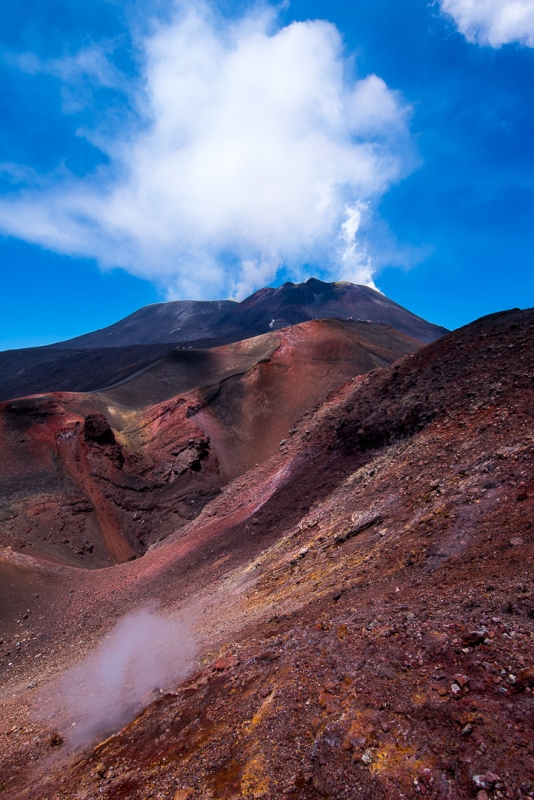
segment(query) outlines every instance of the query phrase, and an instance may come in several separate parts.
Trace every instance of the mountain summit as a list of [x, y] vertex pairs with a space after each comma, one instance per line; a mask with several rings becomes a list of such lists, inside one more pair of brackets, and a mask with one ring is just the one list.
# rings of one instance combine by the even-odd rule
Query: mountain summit
[[400, 332], [427, 344], [447, 333], [446, 329], [425, 321], [370, 287], [344, 282], [329, 283], [311, 278], [304, 283], [298, 284], [288, 282], [277, 288], [263, 288], [242, 301], [177, 301], [148, 305], [109, 327], [57, 344], [53, 347], [80, 349], [166, 343], [193, 344], [202, 347], [226, 344], [311, 320], [329, 318], [361, 320], [388, 324]]

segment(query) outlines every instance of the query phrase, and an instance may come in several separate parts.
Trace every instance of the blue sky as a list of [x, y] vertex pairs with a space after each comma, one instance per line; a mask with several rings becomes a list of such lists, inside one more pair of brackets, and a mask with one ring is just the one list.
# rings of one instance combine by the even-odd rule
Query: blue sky
[[261, 285], [315, 276], [373, 283], [386, 295], [432, 321], [454, 328], [497, 309], [534, 306], [534, 1], [517, 0], [523, 16], [505, 16], [510, 1], [479, 0], [475, 7], [464, 0], [355, 0], [351, 3], [295, 0], [278, 8], [225, 1], [215, 6], [110, 0], [5, 0], [0, 8], [0, 233], [0, 348], [30, 346], [67, 338], [109, 324], [145, 304], [170, 298], [243, 296]]

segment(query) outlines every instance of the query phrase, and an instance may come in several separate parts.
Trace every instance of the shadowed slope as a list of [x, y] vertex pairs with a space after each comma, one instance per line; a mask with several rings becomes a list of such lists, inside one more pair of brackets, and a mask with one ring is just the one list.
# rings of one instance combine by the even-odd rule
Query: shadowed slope
[[[27, 592], [10, 610], [20, 621], [6, 620], [6, 647], [13, 647], [15, 629], [23, 641], [9, 668], [4, 699], [9, 736], [0, 736], [7, 797], [143, 798], [156, 795], [180, 798], [293, 797], [305, 800], [358, 797], [397, 800], [408, 797], [471, 798], [484, 786], [489, 796], [528, 797], [534, 790], [531, 694], [534, 687], [533, 557], [534, 551], [534, 373], [534, 311], [516, 311], [484, 318], [385, 369], [375, 371], [340, 388], [316, 411], [308, 413], [292, 436], [271, 459], [233, 481], [195, 520], [139, 560], [99, 572], [42, 570], [36, 565], [9, 560], [13, 584], [23, 586], [25, 575], [39, 575], [47, 594], [31, 602]], [[52, 724], [67, 738], [71, 719], [58, 713], [50, 722], [34, 722], [26, 686], [38, 676], [42, 698], [58, 692], [57, 676], [108, 631], [112, 620], [145, 602], [148, 592], [168, 612], [194, 620], [201, 656], [196, 673], [152, 702], [134, 722], [100, 745], [71, 757], [66, 747], [54, 768], [48, 761]], [[61, 665], [54, 651], [62, 630]], [[28, 600], [32, 604], [26, 621], [21, 614]], [[54, 646], [38, 637], [52, 636]]]
[[0, 401], [33, 394], [53, 392], [89, 392], [118, 382], [139, 371], [174, 349], [172, 344], [158, 344], [126, 347], [77, 350], [68, 350], [51, 347], [32, 348], [0, 352]]
[[221, 319], [229, 315], [238, 304], [233, 301], [199, 301], [188, 300], [154, 304], [142, 308], [111, 326], [71, 339], [66, 342], [58, 343], [57, 347], [80, 348], [100, 348], [155, 344], [166, 342], [182, 342], [213, 338]]

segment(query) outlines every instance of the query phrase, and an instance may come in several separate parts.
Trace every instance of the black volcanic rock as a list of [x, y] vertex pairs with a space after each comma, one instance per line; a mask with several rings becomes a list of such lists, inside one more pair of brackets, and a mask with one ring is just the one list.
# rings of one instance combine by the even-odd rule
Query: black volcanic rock
[[[240, 305], [233, 301], [195, 301], [187, 300], [153, 304], [142, 308], [111, 326], [59, 343], [53, 346], [71, 349], [104, 348], [167, 343], [176, 343], [214, 337], [221, 319], [232, 314], [234, 307]], [[233, 341], [244, 337], [239, 336]]]
[[83, 392], [114, 385], [141, 371], [176, 348], [171, 344], [159, 344], [126, 347], [68, 350], [57, 347], [40, 347], [0, 352], [0, 401], [18, 397], [53, 391], [74, 391]]
[[[433, 342], [449, 331], [444, 328], [437, 326], [417, 316], [370, 287], [343, 282], [327, 283], [311, 278], [303, 284], [286, 283], [278, 288], [263, 288], [232, 309], [232, 321], [242, 329], [257, 328], [258, 333], [277, 329], [312, 319], [335, 318], [384, 323], [395, 328], [400, 332], [425, 343]], [[223, 328], [227, 319], [220, 321]]]
[[263, 288], [241, 302], [227, 301], [177, 301], [147, 306], [108, 327], [53, 346], [72, 349], [100, 348], [172, 342], [199, 347], [206, 347], [226, 344], [310, 320], [327, 318], [350, 319], [384, 323], [395, 328], [400, 332], [424, 343], [430, 343], [448, 332], [445, 328], [430, 323], [390, 300], [379, 292], [368, 287], [344, 282], [328, 283], [312, 278], [302, 284], [286, 283], [278, 288]]

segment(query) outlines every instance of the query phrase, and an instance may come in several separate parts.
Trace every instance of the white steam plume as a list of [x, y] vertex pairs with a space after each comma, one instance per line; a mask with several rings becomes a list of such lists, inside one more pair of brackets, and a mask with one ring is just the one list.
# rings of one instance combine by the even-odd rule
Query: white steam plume
[[[337, 29], [326, 21], [308, 21], [277, 28], [274, 10], [258, 12], [230, 22], [219, 19], [201, 3], [184, 3], [173, 18], [139, 43], [144, 70], [140, 84], [127, 88], [137, 107], [141, 124], [110, 134], [102, 130], [91, 137], [109, 157], [111, 164], [85, 179], [61, 174], [4, 196], [0, 203], [0, 230], [61, 253], [96, 258], [103, 267], [118, 266], [165, 286], [169, 297], [243, 296], [274, 279], [282, 264], [286, 275], [302, 278], [302, 265], [309, 264], [325, 276], [348, 276], [356, 282], [372, 283], [373, 265], [355, 236], [347, 243], [346, 232], [356, 208], [370, 207], [380, 196], [414, 164], [407, 124], [409, 110], [377, 75], [354, 80]], [[85, 88], [90, 79], [120, 85], [116, 72], [105, 68], [105, 52], [100, 50], [92, 56], [86, 51], [63, 66], [56, 61], [46, 69], [60, 80], [75, 82], [80, 75]], [[46, 68], [34, 59], [25, 58], [16, 63], [30, 72]]]
[[51, 709], [44, 701], [44, 715], [51, 726], [59, 729], [69, 745], [76, 747], [84, 746], [96, 738], [108, 735], [130, 722], [151, 699], [153, 690], [166, 688], [184, 678], [191, 668], [196, 647], [190, 629], [182, 623], [158, 615], [151, 609], [142, 609], [127, 615], [116, 625], [95, 650], [80, 664], [68, 671], [60, 686], [59, 700], [54, 702]]
[[484, 45], [489, 45], [496, 48], [508, 43], [517, 42], [530, 47], [534, 47], [534, 0], [441, 0], [442, 11], [452, 16], [459, 30], [469, 41]]

